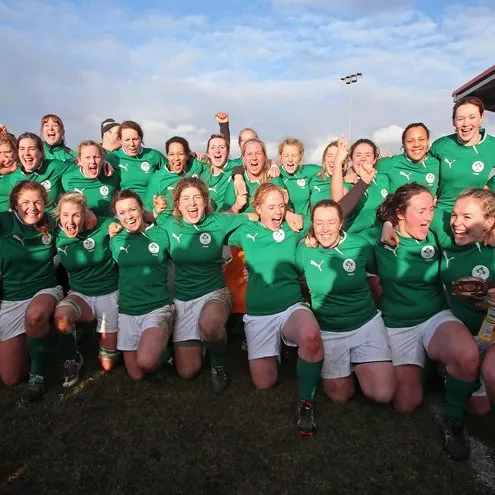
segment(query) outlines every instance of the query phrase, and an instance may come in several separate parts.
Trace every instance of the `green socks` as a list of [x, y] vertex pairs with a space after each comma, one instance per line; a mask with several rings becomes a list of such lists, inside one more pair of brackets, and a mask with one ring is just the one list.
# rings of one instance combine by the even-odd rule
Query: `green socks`
[[79, 356], [76, 343], [76, 337], [75, 332], [68, 334], [59, 334], [58, 339], [61, 347], [62, 355], [64, 360], [78, 360]]
[[48, 334], [40, 338], [35, 338], [27, 335], [27, 340], [30, 359], [31, 362], [30, 367], [30, 373], [36, 375], [44, 376], [44, 359], [50, 339], [50, 335]]
[[211, 367], [221, 367], [225, 366], [227, 354], [227, 335], [225, 334], [219, 341], [215, 342], [204, 342], [210, 354]]
[[479, 386], [479, 380], [469, 381], [462, 381], [455, 378], [447, 373], [445, 384], [446, 392], [446, 402], [444, 419], [448, 421], [454, 421], [463, 419], [468, 402], [472, 394]]
[[311, 402], [314, 400], [315, 393], [320, 379], [321, 371], [323, 364], [323, 359], [317, 362], [310, 362], [306, 361], [300, 357], [298, 357], [297, 367], [297, 371], [299, 394], [299, 399]]

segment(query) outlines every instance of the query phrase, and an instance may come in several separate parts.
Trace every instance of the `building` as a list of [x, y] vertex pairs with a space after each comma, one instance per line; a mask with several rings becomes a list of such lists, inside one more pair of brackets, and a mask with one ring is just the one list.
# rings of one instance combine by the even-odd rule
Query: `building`
[[495, 65], [494, 65], [453, 92], [452, 94], [454, 102], [464, 97], [473, 96], [480, 98], [484, 104], [486, 110], [495, 112]]

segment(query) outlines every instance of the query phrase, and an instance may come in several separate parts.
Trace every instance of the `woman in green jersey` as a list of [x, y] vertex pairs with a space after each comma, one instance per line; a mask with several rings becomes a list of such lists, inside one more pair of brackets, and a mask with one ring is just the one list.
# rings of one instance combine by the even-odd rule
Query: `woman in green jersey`
[[10, 197], [10, 212], [0, 212], [0, 271], [2, 275], [2, 301], [0, 307], [0, 374], [4, 383], [11, 384], [18, 382], [27, 371], [26, 335], [31, 359], [30, 376], [25, 399], [34, 400], [40, 397], [44, 391], [44, 371], [43, 360], [47, 334], [50, 328], [50, 321], [56, 304], [64, 297], [61, 287], [57, 286], [53, 258], [55, 254], [54, 233], [54, 223], [44, 214], [47, 195], [45, 188], [36, 181], [22, 181], [13, 188]]
[[297, 430], [300, 435], [314, 435], [316, 431], [316, 423], [314, 418], [313, 401], [323, 361], [323, 350], [319, 327], [310, 309], [303, 301], [295, 261], [295, 249], [302, 236], [291, 229], [285, 221], [286, 207], [284, 190], [271, 183], [260, 184], [254, 195], [252, 207], [260, 217], [259, 222], [246, 223], [233, 232], [229, 239], [229, 244], [240, 247], [244, 250], [248, 275], [247, 298], [247, 313], [244, 318], [250, 370], [252, 381], [257, 389], [269, 389], [276, 383], [278, 375], [278, 365], [282, 338], [288, 345], [299, 346], [297, 370], [299, 386], [298, 419]]
[[484, 116], [484, 107], [482, 101], [475, 97], [465, 97], [456, 102], [453, 109], [452, 120], [456, 133], [439, 138], [431, 145], [430, 154], [440, 161], [440, 180], [438, 188], [438, 206], [451, 212], [458, 195], [467, 187], [483, 187], [488, 184], [491, 189], [495, 188], [495, 180], [489, 180], [490, 173], [495, 165], [495, 137], [491, 136], [482, 127]]
[[439, 160], [428, 153], [429, 145], [429, 129], [422, 123], [411, 123], [404, 130], [402, 134], [402, 145], [404, 149], [404, 154], [379, 159], [376, 165], [379, 177], [384, 176], [387, 183], [386, 189], [390, 192], [395, 192], [400, 186], [414, 182], [424, 186], [428, 189], [434, 198], [437, 192], [439, 176]]
[[391, 402], [394, 393], [395, 382], [385, 326], [366, 280], [366, 271], [374, 269], [373, 247], [365, 237], [343, 231], [344, 216], [340, 205], [332, 200], [322, 200], [315, 205], [312, 212], [312, 226], [308, 235], [317, 241], [316, 249], [302, 243], [298, 246], [296, 257], [299, 269], [305, 276], [311, 297], [312, 307], [321, 329], [325, 355], [322, 373], [324, 392], [334, 403], [345, 403], [355, 394], [355, 376], [364, 394], [372, 400], [382, 403]]
[[124, 190], [117, 193], [112, 202], [113, 210], [120, 220], [123, 230], [116, 236], [112, 238], [110, 244], [113, 256], [119, 267], [119, 296], [118, 337], [117, 348], [123, 352], [125, 365], [129, 376], [135, 380], [140, 380], [148, 373], [156, 371], [162, 362], [166, 352], [166, 347], [173, 327], [174, 307], [169, 295], [167, 280], [167, 268], [169, 243], [167, 233], [154, 224], [149, 225], [145, 222], [143, 204], [138, 194], [131, 190]]
[[393, 401], [394, 408], [400, 412], [410, 412], [421, 404], [423, 397], [421, 371], [427, 355], [432, 359], [442, 363], [449, 374], [458, 379], [472, 379], [477, 373], [476, 347], [467, 328], [449, 309], [439, 271], [442, 254], [437, 245], [435, 237], [429, 229], [434, 213], [434, 200], [428, 187], [415, 183], [400, 186], [394, 194], [389, 194], [377, 211], [377, 217], [380, 222], [391, 221], [400, 242], [393, 248], [379, 242], [381, 229], [377, 231], [373, 241], [377, 267], [383, 289], [380, 305], [388, 334], [397, 385]]
[[230, 313], [231, 305], [230, 293], [226, 287], [222, 269], [223, 263], [222, 251], [226, 237], [239, 226], [249, 222], [248, 215], [223, 214], [214, 212], [211, 203], [206, 186], [200, 178], [182, 178], [176, 185], [173, 195], [173, 216], [160, 215], [157, 219], [157, 224], [167, 232], [170, 255], [175, 267], [175, 293], [174, 304], [176, 312], [173, 337], [175, 362], [179, 375], [185, 378], [192, 378], [200, 370], [203, 358], [203, 341], [210, 353], [212, 377], [211, 387], [214, 393], [219, 393], [227, 386], [228, 378], [225, 366], [226, 350], [226, 331], [225, 326]]
[[[113, 219], [100, 217], [97, 224], [91, 229], [84, 229], [87, 207], [87, 201], [85, 196], [79, 192], [67, 192], [60, 197], [55, 213], [59, 226], [56, 233], [56, 245], [60, 262], [68, 272], [70, 290], [66, 298], [57, 305], [54, 315], [55, 328], [62, 334], [73, 334], [77, 323], [90, 323], [96, 319], [96, 330], [100, 335], [99, 359], [103, 368], [108, 371], [114, 367], [118, 354], [116, 350], [118, 325], [118, 270], [110, 250], [108, 228]], [[70, 387], [78, 381], [78, 374], [82, 361], [65, 375], [64, 387]]]
[[69, 161], [74, 162], [76, 158], [76, 154], [70, 148], [65, 145], [65, 130], [63, 122], [59, 116], [52, 114], [47, 114], [42, 117], [41, 122], [41, 134], [43, 138], [43, 145], [45, 157], [50, 160]]
[[331, 141], [325, 148], [322, 155], [322, 166], [319, 173], [313, 177], [310, 183], [310, 204], [313, 206], [322, 199], [330, 199], [330, 188], [333, 169], [338, 148], [338, 141]]
[[107, 155], [107, 161], [110, 162], [120, 175], [120, 181], [122, 189], [130, 189], [136, 192], [143, 200], [149, 183], [155, 172], [161, 169], [166, 164], [166, 160], [163, 154], [155, 149], [149, 148], [143, 146], [144, 133], [140, 125], [133, 121], [125, 121], [120, 126], [118, 132], [122, 147]]
[[67, 192], [75, 191], [81, 193], [86, 197], [89, 207], [96, 215], [101, 216], [109, 217], [113, 215], [111, 208], [111, 200], [117, 190], [119, 190], [119, 174], [115, 173], [110, 176], [105, 176], [103, 168], [105, 161], [106, 153], [101, 145], [91, 140], [87, 140], [80, 143], [77, 149], [77, 162], [79, 166], [69, 170], [62, 176], [62, 187]]
[[15, 137], [6, 132], [1, 132], [0, 135], [0, 211], [6, 211], [9, 207], [9, 194], [11, 189], [10, 180], [10, 176], [17, 168], [17, 147]]

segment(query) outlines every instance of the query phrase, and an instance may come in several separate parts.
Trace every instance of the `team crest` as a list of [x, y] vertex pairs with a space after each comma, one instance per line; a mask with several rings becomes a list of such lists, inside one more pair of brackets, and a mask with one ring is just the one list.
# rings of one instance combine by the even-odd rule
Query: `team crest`
[[50, 191], [51, 187], [51, 182], [49, 180], [45, 180], [41, 182], [41, 184], [45, 189], [46, 191]]
[[302, 179], [298, 179], [297, 181], [297, 185], [301, 187], [305, 187], [306, 185], [306, 181], [303, 177]]
[[385, 199], [387, 197], [388, 193], [389, 192], [385, 189], [382, 189], [380, 193], [381, 193], [381, 196]]
[[48, 234], [44, 234], [41, 236], [41, 240], [44, 245], [49, 245], [51, 242], [52, 238], [51, 234], [47, 233]]
[[484, 163], [481, 161], [477, 161], [472, 164], [472, 168], [473, 172], [478, 174], [484, 170]]
[[280, 230], [273, 232], [273, 239], [278, 243], [282, 242], [285, 238], [285, 233], [282, 229], [278, 229]]
[[435, 249], [433, 246], [429, 245], [425, 246], [421, 249], [421, 257], [426, 260], [429, 260], [434, 257], [435, 253]]
[[344, 270], [349, 273], [353, 273], [354, 272], [356, 268], [356, 264], [355, 261], [349, 258], [345, 260], [344, 259], [343, 266]]
[[153, 254], [157, 254], [159, 251], [159, 247], [157, 243], [153, 242], [151, 243], [150, 243], [148, 247], [149, 251]]
[[149, 172], [150, 168], [150, 164], [147, 162], [143, 162], [141, 165], [141, 170], [145, 172], [145, 173]]
[[94, 249], [95, 245], [95, 240], [89, 237], [83, 241], [83, 247], [88, 250], [90, 250]]
[[427, 173], [425, 177], [426, 182], [430, 185], [434, 183], [435, 179], [435, 175], [432, 173]]
[[202, 233], [199, 238], [202, 245], [205, 246], [209, 245], [211, 241], [211, 235], [208, 233]]
[[107, 186], [104, 185], [100, 187], [99, 191], [102, 196], [108, 196], [109, 192], [109, 190]]
[[481, 278], [482, 280], [486, 280], [488, 279], [490, 275], [490, 271], [489, 270], [486, 266], [482, 265], [478, 265], [473, 268], [472, 272], [472, 276], [475, 277]]

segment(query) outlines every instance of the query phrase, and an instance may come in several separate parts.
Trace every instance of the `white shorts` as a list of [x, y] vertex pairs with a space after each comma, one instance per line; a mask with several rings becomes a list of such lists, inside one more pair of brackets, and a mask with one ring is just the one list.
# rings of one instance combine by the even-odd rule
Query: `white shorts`
[[57, 287], [43, 289], [36, 293], [32, 298], [20, 301], [0, 301], [0, 342], [11, 339], [21, 334], [25, 333], [25, 315], [27, 308], [32, 300], [39, 295], [46, 294], [52, 295], [58, 302], [64, 297], [63, 291], [61, 286], [55, 286]]
[[152, 311], [144, 315], [130, 315], [119, 313], [118, 318], [118, 326], [119, 330], [118, 334], [117, 349], [124, 351], [135, 351], [138, 349], [141, 336], [146, 329], [157, 327], [162, 328], [167, 335], [171, 334], [175, 310], [174, 306], [170, 304]]
[[405, 365], [415, 365], [423, 367], [426, 359], [426, 351], [432, 337], [440, 325], [449, 321], [460, 322], [453, 314], [450, 310], [443, 310], [429, 318], [429, 319], [415, 326], [396, 328], [387, 328], [388, 335], [390, 346], [392, 353], [392, 361], [394, 366]]
[[176, 311], [176, 317], [174, 323], [173, 342], [182, 342], [194, 340], [200, 341], [202, 340], [199, 327], [199, 319], [203, 308], [205, 304], [211, 301], [218, 301], [225, 305], [227, 313], [230, 313], [231, 303], [231, 296], [230, 291], [226, 288], [221, 288], [198, 298], [188, 301], [181, 301], [174, 298], [174, 304]]
[[275, 357], [280, 358], [281, 344], [282, 339], [287, 346], [297, 347], [296, 344], [284, 338], [282, 330], [284, 326], [292, 314], [299, 310], [311, 311], [307, 304], [299, 302], [291, 306], [284, 311], [273, 315], [254, 316], [246, 314], [243, 318], [245, 325], [245, 332], [248, 351], [248, 359], [250, 360], [268, 357]]
[[81, 293], [74, 291], [69, 291], [69, 295], [74, 295], [84, 300], [91, 310], [97, 322], [96, 332], [101, 333], [116, 333], [118, 330], [118, 298], [119, 292], [118, 290], [108, 294], [97, 296], [87, 296]]
[[352, 374], [355, 364], [366, 363], [391, 361], [392, 357], [388, 342], [386, 329], [380, 311], [373, 318], [357, 330], [346, 332], [334, 332], [322, 331], [321, 333], [324, 349], [324, 361], [321, 376], [324, 379], [333, 379], [346, 377]]
[[[486, 353], [490, 346], [495, 345], [495, 342], [486, 343], [479, 340], [478, 336], [474, 336], [474, 339], [478, 346], [480, 353], [480, 358], [482, 362]], [[487, 395], [486, 386], [485, 382], [482, 376], [479, 377], [480, 384], [480, 388], [471, 395], [477, 397], [482, 397]]]

